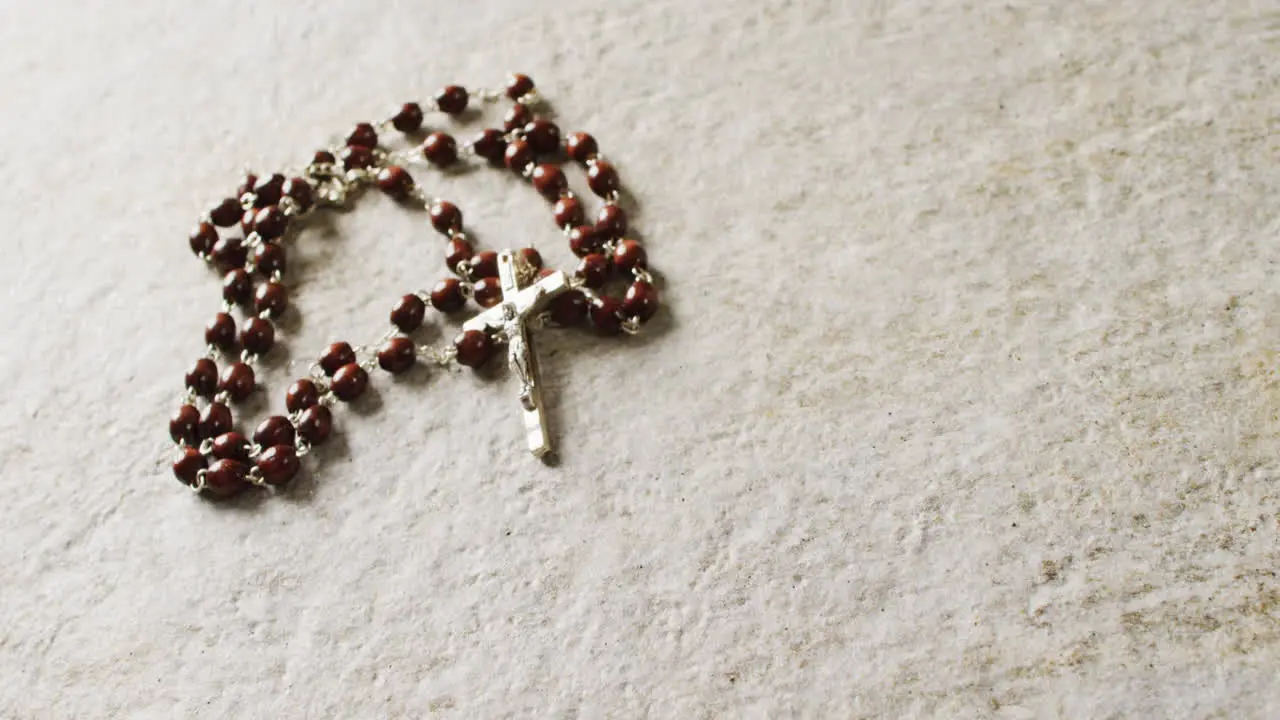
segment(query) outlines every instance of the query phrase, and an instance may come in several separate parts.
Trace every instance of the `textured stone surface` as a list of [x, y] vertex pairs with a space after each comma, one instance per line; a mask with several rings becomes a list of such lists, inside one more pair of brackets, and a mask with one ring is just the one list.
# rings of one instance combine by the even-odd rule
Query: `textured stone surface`
[[[462, 717], [1273, 717], [1280, 715], [1277, 458], [1280, 453], [1277, 137], [1280, 9], [1275, 2], [674, 2], [470, 2], [376, 8], [369, 2], [84, 3], [9, 3], [0, 26], [0, 140], [6, 258], [0, 408], [0, 614], [0, 715], [7, 717], [352, 717], [440, 715]], [[187, 495], [165, 470], [166, 420], [220, 293], [185, 248], [196, 214], [238, 184], [243, 162], [262, 172], [303, 162], [323, 142], [452, 82], [499, 84], [507, 69], [530, 72], [553, 103], [563, 130], [593, 132], [639, 202], [627, 210], [662, 274], [665, 308], [638, 342], [545, 333], [539, 338], [564, 461], [551, 470], [522, 451], [513, 383], [456, 372], [375, 378], [293, 495], [214, 508]], [[441, 242], [426, 222], [372, 192], [359, 209], [307, 233], [289, 257], [298, 315], [284, 325], [258, 418], [279, 407], [290, 378], [329, 340], [374, 341], [395, 298], [442, 276]], [[430, 192], [458, 201], [484, 248], [536, 246], [555, 267], [572, 263], [543, 199], [502, 170], [443, 176], [416, 171]], [[455, 329], [436, 320], [427, 337], [447, 341]]]

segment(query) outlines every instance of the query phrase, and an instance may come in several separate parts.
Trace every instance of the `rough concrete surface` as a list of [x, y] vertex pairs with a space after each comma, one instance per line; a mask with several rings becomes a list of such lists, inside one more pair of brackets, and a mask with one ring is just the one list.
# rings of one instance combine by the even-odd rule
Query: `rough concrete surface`
[[[316, 2], [86, 3], [8, 2], [0, 12], [0, 160], [6, 228], [0, 408], [0, 677], [0, 717], [634, 717], [1263, 718], [1280, 716], [1279, 484], [1280, 6], [1275, 1], [872, 2]], [[522, 450], [513, 383], [504, 373], [422, 372], [396, 383], [380, 372], [291, 492], [216, 506], [192, 498], [168, 474], [166, 421], [218, 298], [217, 283], [185, 249], [193, 218], [236, 185], [243, 168], [293, 167], [349, 127], [452, 81], [492, 86], [511, 69], [532, 74], [566, 130], [590, 129], [624, 174], [633, 219], [661, 276], [665, 307], [644, 339], [617, 341], [549, 330], [538, 336], [563, 459], [543, 468]], [[421, 217], [373, 197], [300, 235], [290, 260], [295, 304], [251, 407], [260, 418], [326, 341], [376, 339], [393, 299], [441, 278], [440, 241]], [[431, 192], [457, 201], [484, 247], [537, 245], [554, 265], [572, 262], [541, 198], [509, 174], [485, 170], [444, 176], [416, 170]], [[452, 336], [452, 325], [432, 318], [426, 340]]]

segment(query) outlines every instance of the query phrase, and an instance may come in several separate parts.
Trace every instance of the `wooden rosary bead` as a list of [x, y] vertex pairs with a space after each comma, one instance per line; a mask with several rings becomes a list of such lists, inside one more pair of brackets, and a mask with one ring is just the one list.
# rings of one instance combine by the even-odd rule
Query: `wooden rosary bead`
[[508, 133], [523, 128], [534, 119], [530, 110], [525, 106], [520, 103], [511, 107], [504, 116], [503, 123], [504, 128]]
[[243, 349], [253, 355], [263, 355], [273, 347], [275, 340], [275, 329], [271, 322], [260, 317], [250, 317], [240, 334], [240, 343]]
[[621, 330], [622, 319], [618, 316], [622, 305], [617, 299], [601, 296], [595, 298], [591, 304], [590, 313], [593, 325], [597, 332], [606, 335], [617, 335]]
[[319, 363], [322, 369], [327, 375], [332, 376], [342, 367], [356, 362], [356, 355], [350, 344], [344, 341], [340, 341], [331, 344], [320, 358]]
[[471, 145], [477, 156], [486, 160], [492, 166], [501, 168], [504, 164], [504, 154], [507, 148], [507, 141], [503, 132], [496, 129], [484, 129], [472, 140]]
[[236, 325], [232, 316], [225, 312], [220, 312], [206, 325], [205, 334], [205, 342], [226, 352], [232, 351], [236, 345]]
[[584, 286], [593, 289], [599, 289], [607, 282], [610, 272], [611, 263], [602, 253], [592, 253], [583, 257], [579, 264], [575, 274], [582, 281]]
[[233, 418], [230, 408], [224, 404], [217, 401], [209, 404], [201, 414], [199, 427], [201, 439], [213, 439], [233, 429]]
[[458, 154], [456, 141], [451, 135], [441, 132], [433, 132], [425, 139], [421, 148], [422, 153], [429, 162], [438, 167], [448, 167], [458, 160]]
[[435, 98], [437, 107], [441, 112], [454, 116], [458, 115], [465, 111], [468, 103], [468, 93], [465, 88], [457, 85], [449, 85], [442, 89]]
[[216, 242], [212, 251], [211, 255], [215, 265], [220, 271], [224, 272], [243, 267], [248, 255], [247, 249], [240, 238], [232, 237], [223, 237]]
[[279, 202], [282, 196], [282, 189], [286, 179], [283, 175], [277, 173], [258, 178], [252, 187], [255, 198], [253, 204], [255, 208], [264, 208], [275, 205]]
[[539, 164], [534, 169], [531, 176], [531, 180], [536, 191], [549, 201], [557, 201], [568, 188], [567, 180], [563, 172], [556, 165], [546, 164]]
[[179, 481], [188, 486], [192, 486], [196, 484], [199, 471], [207, 469], [207, 459], [194, 447], [184, 447], [181, 452], [179, 459], [172, 464], [172, 470], [174, 475]]
[[649, 320], [657, 311], [659, 304], [659, 293], [651, 283], [643, 281], [636, 281], [629, 286], [622, 302], [622, 311], [624, 315], [634, 318], [641, 322]]
[[253, 368], [244, 362], [236, 362], [224, 369], [220, 377], [218, 385], [219, 391], [226, 392], [229, 398], [234, 402], [238, 402], [247, 398], [252, 392], [256, 383]]
[[301, 465], [295, 448], [287, 444], [282, 444], [269, 447], [257, 458], [256, 465], [264, 482], [270, 485], [277, 486], [285, 484], [293, 478], [299, 472]]
[[258, 180], [258, 176], [253, 173], [247, 173], [244, 179], [237, 189], [235, 197], [239, 200], [243, 200], [244, 196], [253, 192]]
[[626, 213], [621, 208], [614, 204], [607, 204], [602, 207], [597, 216], [595, 227], [599, 233], [608, 239], [616, 239], [621, 237], [626, 233], [628, 225]]
[[398, 112], [390, 119], [394, 128], [404, 133], [410, 133], [417, 132], [421, 127], [423, 122], [424, 116], [422, 109], [417, 103], [411, 102], [402, 105]]
[[584, 132], [578, 132], [569, 136], [565, 144], [567, 154], [573, 160], [584, 165], [598, 154], [598, 145], [594, 137]]
[[209, 466], [204, 475], [203, 492], [215, 498], [226, 498], [236, 495], [248, 487], [247, 477], [248, 469], [244, 463], [229, 459], [216, 460]]
[[543, 269], [543, 260], [539, 252], [535, 248], [527, 247], [518, 251], [520, 255], [528, 265], [537, 270]]
[[388, 339], [381, 345], [377, 353], [377, 359], [380, 367], [388, 372], [396, 374], [404, 372], [412, 368], [416, 361], [416, 348], [413, 342], [405, 337], [397, 336]]
[[477, 304], [485, 308], [490, 308], [502, 303], [503, 294], [499, 278], [491, 276], [481, 278], [474, 283], [473, 290], [473, 296]]
[[244, 463], [249, 463], [250, 446], [247, 439], [239, 432], [231, 431], [214, 438], [212, 445], [211, 453], [215, 458], [235, 460]]
[[373, 125], [367, 122], [362, 122], [357, 125], [348, 136], [346, 140], [346, 145], [354, 147], [363, 147], [371, 149], [377, 147], [378, 142], [378, 138], [376, 130]]
[[332, 428], [332, 414], [329, 408], [323, 405], [317, 404], [308, 408], [301, 413], [297, 427], [298, 435], [312, 445], [317, 445], [322, 443], [330, 436]]
[[333, 153], [327, 150], [319, 150], [313, 156], [312, 163], [318, 165], [330, 165], [335, 164], [337, 160]]
[[243, 211], [239, 225], [246, 238], [250, 233], [254, 232], [257, 210], [252, 207]]
[[433, 307], [440, 312], [448, 314], [461, 310], [465, 304], [465, 297], [462, 292], [461, 282], [454, 278], [445, 278], [436, 284], [430, 294], [430, 300]]
[[624, 240], [615, 247], [613, 255], [613, 264], [621, 272], [628, 273], [635, 269], [645, 269], [647, 265], [647, 256], [643, 247], [636, 240]]
[[265, 276], [269, 277], [276, 273], [283, 274], [286, 268], [286, 252], [280, 244], [272, 242], [263, 242], [254, 249], [254, 264], [255, 270]]
[[282, 187], [282, 194], [292, 199], [301, 211], [305, 211], [311, 208], [314, 202], [314, 191], [311, 185], [305, 178], [299, 177], [294, 177], [287, 180]]
[[464, 240], [458, 239], [452, 239], [446, 247], [446, 265], [450, 271], [457, 273], [459, 263], [465, 260], [469, 260], [473, 255], [473, 249], [470, 243]]
[[243, 211], [241, 206], [237, 199], [233, 198], [226, 198], [209, 212], [209, 216], [211, 223], [219, 227], [226, 228], [234, 226], [240, 219]]
[[294, 382], [287, 391], [286, 398], [286, 409], [291, 413], [301, 412], [319, 403], [320, 399], [320, 392], [315, 382], [307, 378], [303, 378]]
[[490, 359], [494, 352], [494, 346], [491, 338], [486, 333], [476, 330], [466, 330], [455, 338], [454, 345], [457, 353], [456, 358], [459, 363], [467, 367], [477, 368], [483, 365]]
[[570, 227], [582, 224], [585, 218], [585, 213], [583, 205], [579, 199], [573, 196], [563, 196], [557, 200], [553, 208], [553, 213], [557, 227], [562, 228]]
[[288, 294], [284, 286], [275, 282], [269, 282], [259, 286], [254, 294], [254, 304], [256, 312], [260, 314], [270, 313], [272, 317], [278, 317], [288, 308]]
[[295, 442], [295, 428], [287, 417], [276, 415], [264, 419], [256, 428], [253, 435], [253, 442], [262, 448], [267, 448], [280, 445], [293, 446]]
[[189, 238], [189, 246], [192, 252], [198, 256], [208, 256], [219, 238], [216, 228], [213, 224], [206, 222], [201, 222], [191, 232]]
[[353, 401], [363, 394], [368, 384], [368, 374], [361, 366], [353, 361], [340, 367], [334, 374], [331, 383], [331, 389], [337, 398], [345, 402]]
[[603, 161], [597, 161], [590, 164], [587, 173], [588, 185], [596, 195], [606, 198], [619, 189], [620, 183], [616, 169], [610, 163]]
[[223, 299], [228, 303], [241, 304], [247, 303], [253, 295], [253, 284], [250, 275], [240, 267], [227, 272], [223, 277], [222, 288]]
[[344, 169], [348, 170], [357, 169], [365, 169], [374, 165], [376, 161], [375, 155], [370, 147], [360, 146], [348, 146], [342, 150], [341, 155], [342, 162]]
[[179, 407], [171, 417], [169, 425], [170, 438], [176, 443], [180, 443], [191, 446], [197, 445], [199, 441], [199, 411], [192, 405], [186, 404]]
[[218, 372], [215, 362], [208, 358], [198, 358], [185, 375], [185, 386], [197, 395], [203, 397], [210, 397], [217, 392]]
[[538, 118], [524, 125], [524, 135], [537, 154], [542, 155], [555, 154], [560, 148], [560, 131], [558, 126], [549, 120]]
[[403, 332], [408, 333], [415, 331], [422, 325], [425, 313], [425, 302], [415, 294], [405, 294], [396, 304], [390, 314], [390, 322]]
[[529, 76], [518, 73], [514, 73], [508, 76], [506, 87], [506, 92], [508, 97], [513, 100], [518, 100], [533, 91], [535, 86], [533, 81]]
[[254, 217], [254, 230], [265, 240], [272, 240], [283, 235], [288, 225], [288, 219], [282, 210], [277, 205], [269, 205], [257, 211]]
[[504, 154], [504, 161], [507, 168], [521, 175], [534, 160], [534, 154], [531, 146], [525, 140], [513, 140], [508, 145]]
[[573, 290], [560, 294], [549, 303], [549, 313], [553, 322], [563, 327], [573, 327], [583, 322], [586, 318], [588, 309], [585, 295], [581, 291]]
[[404, 200], [409, 197], [415, 183], [412, 177], [402, 166], [388, 166], [379, 171], [376, 178], [377, 185], [381, 191], [396, 200]]
[[568, 234], [568, 238], [571, 250], [576, 256], [581, 257], [598, 252], [602, 249], [605, 239], [593, 226], [581, 225], [571, 229]]
[[471, 258], [470, 264], [472, 269], [472, 274], [473, 278], [498, 277], [498, 254], [494, 251], [482, 251]]
[[440, 201], [432, 204], [429, 210], [429, 215], [432, 226], [436, 231], [446, 235], [456, 231], [461, 230], [463, 222], [462, 214], [455, 204], [446, 201]]

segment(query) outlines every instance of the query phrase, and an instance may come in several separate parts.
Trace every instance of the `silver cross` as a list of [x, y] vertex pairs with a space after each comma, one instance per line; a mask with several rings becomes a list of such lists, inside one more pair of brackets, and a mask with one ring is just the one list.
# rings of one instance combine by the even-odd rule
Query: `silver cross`
[[534, 456], [542, 457], [552, 450], [546, 419], [543, 413], [538, 366], [529, 335], [530, 325], [545, 308], [550, 300], [571, 288], [567, 277], [562, 271], [556, 271], [529, 285], [524, 285], [534, 274], [534, 270], [518, 253], [508, 250], [500, 253], [498, 260], [499, 277], [503, 295], [503, 302], [466, 322], [463, 330], [477, 330], [495, 333], [505, 337], [508, 344], [508, 357], [511, 370], [521, 384], [520, 395], [528, 445]]

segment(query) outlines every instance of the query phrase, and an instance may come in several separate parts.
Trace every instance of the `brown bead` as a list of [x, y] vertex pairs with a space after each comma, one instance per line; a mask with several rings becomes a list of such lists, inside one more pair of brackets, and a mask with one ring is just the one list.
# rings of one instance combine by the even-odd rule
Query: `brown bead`
[[341, 157], [343, 166], [345, 170], [369, 168], [375, 164], [375, 158], [374, 154], [370, 148], [362, 146], [350, 146], [341, 150]]
[[613, 265], [624, 273], [628, 273], [634, 269], [645, 269], [647, 265], [647, 256], [643, 247], [636, 240], [624, 240], [616, 246], [613, 255]]
[[534, 154], [530, 145], [526, 142], [522, 140], [513, 140], [508, 145], [504, 154], [504, 161], [508, 169], [519, 174], [523, 174], [525, 168], [533, 162], [534, 158]]
[[295, 429], [289, 419], [283, 416], [276, 415], [264, 419], [257, 427], [254, 432], [253, 439], [254, 443], [263, 448], [268, 448], [279, 445], [293, 446], [295, 442]]
[[628, 226], [626, 213], [621, 208], [614, 204], [605, 204], [598, 213], [595, 227], [599, 233], [608, 239], [616, 239], [625, 234]]
[[465, 88], [457, 85], [449, 85], [441, 90], [436, 97], [437, 108], [442, 112], [451, 115], [458, 115], [465, 111], [468, 103], [468, 94]]
[[251, 366], [243, 362], [236, 362], [224, 369], [220, 377], [218, 385], [219, 390], [227, 393], [232, 402], [238, 402], [247, 398], [255, 387], [255, 374]]
[[511, 107], [504, 116], [503, 123], [504, 129], [508, 132], [523, 128], [534, 119], [530, 110], [524, 105], [518, 104]]
[[458, 158], [456, 141], [451, 135], [441, 132], [434, 132], [427, 136], [422, 145], [421, 150], [426, 160], [439, 167], [446, 167], [454, 163]]
[[473, 288], [473, 296], [477, 304], [485, 308], [493, 307], [501, 303], [503, 298], [503, 294], [499, 278], [495, 277], [483, 277], [475, 282]]
[[345, 402], [355, 401], [366, 389], [368, 384], [368, 374], [362, 367], [354, 362], [341, 366], [334, 374], [331, 383], [331, 389], [336, 397]]
[[471, 258], [470, 263], [472, 270], [472, 277], [476, 278], [493, 277], [498, 277], [498, 254], [494, 251], [482, 251]]
[[411, 340], [402, 336], [397, 336], [388, 339], [381, 345], [377, 353], [377, 359], [380, 367], [388, 372], [395, 374], [404, 372], [410, 369], [416, 363], [416, 348]]
[[560, 294], [549, 303], [549, 313], [553, 322], [561, 326], [570, 327], [578, 325], [587, 317], [587, 302], [584, 294], [577, 290], [571, 290]]
[[398, 130], [405, 133], [417, 132], [421, 128], [424, 116], [421, 107], [416, 103], [410, 102], [404, 104], [396, 114], [391, 119], [392, 125]]
[[397, 200], [403, 200], [408, 197], [414, 186], [414, 181], [410, 174], [401, 166], [388, 166], [380, 170], [377, 175], [376, 180], [379, 189], [389, 196]]
[[219, 238], [216, 228], [213, 224], [205, 222], [201, 222], [191, 232], [189, 238], [189, 246], [193, 253], [199, 256], [208, 256]]
[[457, 272], [459, 263], [465, 260], [469, 260], [473, 255], [473, 249], [470, 243], [461, 239], [452, 239], [446, 247], [446, 264], [449, 270], [453, 272]]
[[248, 255], [248, 251], [240, 238], [232, 237], [223, 237], [218, 240], [213, 249], [211, 255], [215, 265], [220, 271], [225, 272], [238, 268], [243, 267]]
[[465, 297], [462, 293], [461, 283], [456, 278], [445, 278], [436, 284], [430, 294], [430, 300], [433, 307], [443, 313], [453, 313], [461, 309], [465, 304]]
[[621, 330], [621, 319], [618, 314], [621, 309], [621, 303], [615, 298], [601, 296], [594, 299], [591, 305], [590, 311], [592, 322], [597, 332], [606, 335], [617, 335]]
[[524, 261], [534, 269], [541, 269], [543, 265], [543, 260], [540, 254], [535, 248], [529, 247], [519, 250], [519, 254], [523, 257]]
[[260, 317], [251, 317], [247, 322], [240, 335], [240, 343], [244, 350], [253, 355], [260, 355], [269, 351], [274, 344], [275, 338], [275, 329], [271, 322]]
[[445, 201], [434, 202], [429, 211], [430, 220], [433, 227], [437, 232], [447, 235], [462, 228], [463, 220], [461, 211], [452, 203]]
[[349, 343], [344, 341], [331, 344], [320, 358], [319, 363], [324, 372], [331, 377], [343, 366], [356, 362], [356, 355]]
[[236, 324], [230, 313], [220, 312], [205, 326], [205, 339], [206, 343], [228, 352], [234, 349], [236, 345]]
[[348, 146], [355, 146], [369, 148], [375, 148], [378, 143], [378, 138], [376, 130], [372, 124], [364, 122], [358, 124], [347, 137], [346, 142]]
[[504, 154], [507, 147], [507, 141], [502, 131], [495, 129], [484, 129], [472, 141], [472, 146], [477, 155], [485, 159], [491, 166], [500, 167], [504, 166]]
[[457, 352], [456, 357], [458, 362], [463, 365], [474, 368], [478, 368], [487, 362], [494, 353], [494, 346], [491, 338], [484, 332], [477, 330], [467, 330], [456, 337], [454, 345]]
[[290, 445], [283, 444], [269, 447], [257, 458], [256, 465], [264, 481], [268, 484], [276, 486], [285, 484], [297, 474], [301, 465], [296, 449]]
[[325, 150], [319, 150], [313, 156], [312, 163], [318, 165], [331, 165], [336, 163], [336, 159], [332, 152]]
[[506, 92], [508, 97], [513, 100], [518, 100], [529, 93], [533, 91], [535, 86], [533, 81], [529, 76], [518, 73], [513, 73], [508, 76], [506, 87]]
[[620, 185], [617, 171], [612, 164], [604, 161], [596, 161], [589, 166], [587, 173], [588, 185], [594, 193], [601, 197], [607, 197], [619, 189]]
[[265, 242], [256, 247], [254, 251], [254, 268], [261, 274], [269, 277], [276, 273], [283, 273], [286, 268], [286, 252], [283, 247], [277, 243]]
[[558, 126], [549, 120], [539, 118], [526, 124], [524, 128], [525, 137], [531, 145], [536, 153], [540, 155], [546, 155], [556, 153], [560, 148], [560, 131]]
[[287, 180], [282, 187], [282, 194], [292, 199], [297, 205], [299, 209], [304, 211], [309, 209], [313, 205], [314, 199], [314, 191], [311, 185], [305, 178], [299, 177], [294, 177]]
[[605, 240], [593, 226], [581, 225], [571, 229], [568, 235], [569, 242], [571, 250], [576, 256], [581, 257], [600, 251]]
[[644, 322], [650, 319], [657, 311], [659, 304], [659, 295], [657, 290], [651, 283], [643, 281], [636, 281], [629, 286], [622, 302], [622, 311], [624, 315]]
[[265, 314], [269, 312], [272, 317], [278, 317], [288, 308], [288, 294], [286, 289], [283, 285], [273, 282], [269, 282], [259, 286], [254, 294], [254, 302], [255, 310], [260, 314]]
[[565, 144], [567, 153], [572, 160], [585, 165], [588, 161], [599, 153], [597, 142], [592, 135], [582, 132], [570, 134]]
[[257, 212], [256, 208], [249, 208], [244, 211], [239, 224], [242, 232], [247, 236], [254, 231]]
[[254, 229], [264, 240], [272, 240], [283, 235], [288, 225], [288, 219], [278, 206], [271, 205], [258, 210], [254, 218]]
[[215, 461], [207, 470], [204, 475], [203, 492], [216, 498], [227, 498], [235, 495], [247, 488], [249, 484], [246, 479], [248, 469], [246, 465], [235, 460], [224, 459]]
[[199, 427], [201, 439], [213, 439], [233, 429], [233, 417], [230, 408], [224, 404], [217, 401], [209, 404], [201, 414]]
[[390, 320], [400, 331], [408, 333], [417, 330], [422, 324], [425, 313], [425, 302], [415, 294], [406, 294], [396, 303], [390, 314]]
[[601, 253], [592, 253], [583, 257], [579, 264], [575, 274], [581, 279], [586, 287], [593, 289], [601, 288], [607, 282], [610, 272], [610, 261]]
[[582, 224], [585, 218], [585, 212], [581, 201], [569, 194], [558, 199], [553, 209], [554, 216], [557, 227], [561, 228], [570, 227]]
[[236, 194], [237, 199], [242, 199], [244, 195], [252, 193], [255, 186], [258, 180], [258, 175], [251, 173], [247, 173], [244, 179], [238, 188]]
[[533, 170], [531, 178], [534, 187], [537, 192], [549, 201], [556, 201], [568, 188], [567, 180], [563, 172], [556, 166], [549, 164], [539, 164]]
[[196, 394], [203, 397], [211, 397], [217, 390], [217, 382], [218, 371], [215, 362], [208, 358], [198, 358], [185, 375], [185, 386]]
[[174, 442], [189, 445], [196, 445], [199, 441], [199, 412], [194, 406], [187, 404], [179, 407], [177, 411], [171, 416], [169, 427], [170, 437]]
[[253, 187], [255, 198], [253, 204], [255, 208], [264, 208], [277, 204], [282, 196], [282, 189], [286, 179], [283, 175], [277, 173], [264, 177], [258, 178]]
[[253, 285], [251, 277], [245, 270], [238, 268], [225, 273], [222, 284], [222, 292], [223, 298], [226, 302], [238, 304], [248, 303], [253, 294]]
[[214, 458], [235, 460], [243, 463], [248, 463], [250, 449], [248, 440], [239, 432], [231, 431], [215, 437], [212, 444], [211, 452]]
[[290, 413], [299, 412], [317, 404], [320, 398], [319, 390], [315, 382], [307, 378], [303, 378], [294, 382], [287, 391], [286, 398], [286, 408]]
[[316, 445], [325, 441], [331, 433], [332, 427], [332, 414], [329, 408], [323, 405], [316, 404], [303, 411], [299, 418], [297, 429], [298, 435], [309, 443]]
[[196, 448], [186, 447], [182, 449], [180, 457], [172, 465], [173, 474], [178, 480], [188, 486], [195, 485], [199, 471], [207, 469], [207, 460]]
[[225, 228], [234, 226], [240, 219], [243, 211], [239, 202], [234, 198], [226, 198], [209, 212], [210, 221], [216, 226]]

